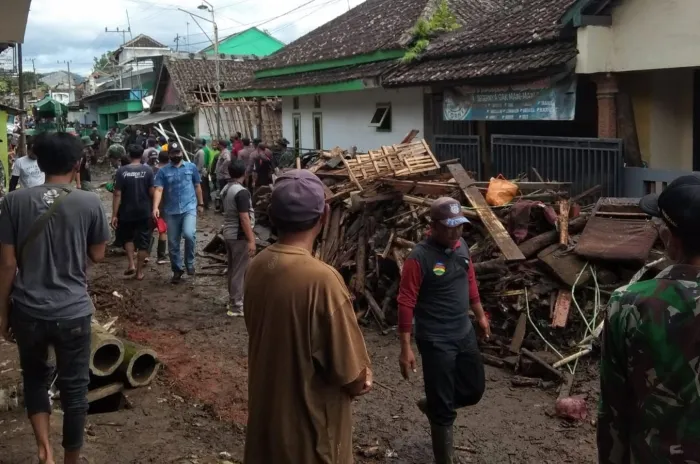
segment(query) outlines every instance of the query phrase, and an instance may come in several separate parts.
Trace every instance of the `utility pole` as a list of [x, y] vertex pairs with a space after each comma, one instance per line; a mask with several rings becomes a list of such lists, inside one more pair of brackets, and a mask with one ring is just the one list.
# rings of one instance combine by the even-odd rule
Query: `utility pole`
[[190, 52], [189, 32], [189, 22], [186, 22], [186, 42], [187, 52]]
[[25, 60], [32, 63], [32, 68], [34, 77], [33, 80], [33, 89], [36, 89], [38, 86], [38, 76], [36, 75], [35, 58], [26, 58]]
[[209, 39], [211, 41], [207, 33], [199, 25], [195, 18], [198, 18], [208, 22], [212, 23], [214, 32], [214, 41], [213, 39], [214, 52], [216, 96], [216, 120], [217, 126], [216, 131], [217, 139], [221, 141], [221, 100], [220, 95], [221, 91], [219, 46], [218, 27], [215, 19], [214, 8], [212, 4], [206, 0], [202, 0], [203, 3], [197, 8], [200, 10], [211, 12], [212, 20], [196, 15], [180, 8], [177, 9], [188, 14], [193, 18], [195, 22]]
[[[108, 33], [115, 33], [122, 34], [123, 42], [122, 41], [122, 46], [127, 43], [126, 42], [126, 35], [127, 33], [131, 34], [131, 30], [129, 26], [127, 29], [121, 29], [118, 27], [114, 30], [109, 30], [106, 26], [105, 28], [105, 32]], [[122, 88], [122, 74], [121, 69], [117, 63], [117, 66], [119, 74], [119, 87]]]
[[174, 41], [176, 44], [176, 50], [174, 51], [178, 52], [179, 50], [179, 45], [180, 41], [182, 38], [178, 33], [175, 38]]
[[[24, 84], [23, 80], [22, 43], [16, 44], [18, 80], [19, 102], [19, 106], [21, 111], [20, 115], [20, 134], [19, 147], [18, 147], [20, 156], [25, 155], [26, 153], [25, 117]], [[6, 170], [6, 175], [10, 172]]]

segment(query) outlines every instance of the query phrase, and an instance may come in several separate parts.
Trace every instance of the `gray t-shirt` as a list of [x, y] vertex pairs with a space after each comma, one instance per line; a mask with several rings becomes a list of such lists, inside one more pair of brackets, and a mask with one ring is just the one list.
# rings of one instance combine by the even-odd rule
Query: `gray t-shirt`
[[[61, 320], [78, 318], [91, 314], [94, 308], [88, 293], [86, 272], [89, 246], [107, 242], [110, 237], [109, 226], [99, 197], [95, 193], [74, 189], [64, 199], [42, 232], [26, 248], [23, 259], [18, 255], [18, 272], [11, 295], [15, 308], [32, 317], [44, 320]], [[7, 195], [0, 209], [0, 243], [13, 244], [17, 254], [33, 223], [48, 209], [65, 185], [46, 184], [36, 187], [18, 190]]]
[[248, 211], [251, 221], [251, 228], [255, 224], [253, 207], [250, 192], [240, 184], [236, 182], [231, 182], [222, 189], [221, 193], [224, 215], [223, 235], [225, 240], [245, 240], [246, 238], [244, 233], [240, 226], [240, 218], [239, 213], [243, 211]]

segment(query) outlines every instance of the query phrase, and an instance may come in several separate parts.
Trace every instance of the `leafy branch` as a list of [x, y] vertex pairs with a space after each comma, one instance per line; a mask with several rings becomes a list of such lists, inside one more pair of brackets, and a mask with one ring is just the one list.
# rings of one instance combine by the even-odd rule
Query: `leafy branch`
[[428, 48], [431, 39], [442, 33], [450, 32], [459, 28], [460, 26], [455, 16], [451, 11], [447, 0], [440, 0], [437, 5], [435, 10], [432, 14], [429, 19], [419, 18], [412, 30], [412, 44], [400, 61], [404, 63], [409, 63], [417, 59]]

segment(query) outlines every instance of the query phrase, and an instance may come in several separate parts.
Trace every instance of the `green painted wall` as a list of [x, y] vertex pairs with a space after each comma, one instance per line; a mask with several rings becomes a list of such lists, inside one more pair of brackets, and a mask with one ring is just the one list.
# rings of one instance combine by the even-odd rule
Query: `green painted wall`
[[143, 108], [142, 102], [139, 100], [132, 100], [128, 101], [123, 101], [109, 104], [105, 105], [100, 105], [98, 108], [98, 114], [103, 115], [103, 114], [126, 113], [132, 112], [137, 113], [141, 112]]
[[[235, 55], [254, 55], [260, 57], [267, 56], [283, 48], [285, 44], [254, 27], [220, 41], [219, 46], [219, 53]], [[205, 53], [209, 54], [213, 54], [213, 45], [205, 49]]]

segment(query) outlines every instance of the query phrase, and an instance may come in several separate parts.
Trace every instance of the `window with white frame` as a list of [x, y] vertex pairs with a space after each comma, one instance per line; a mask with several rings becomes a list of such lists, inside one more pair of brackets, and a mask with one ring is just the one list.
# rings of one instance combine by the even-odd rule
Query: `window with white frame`
[[369, 125], [371, 127], [375, 127], [377, 131], [382, 132], [391, 132], [391, 103], [378, 103]]

